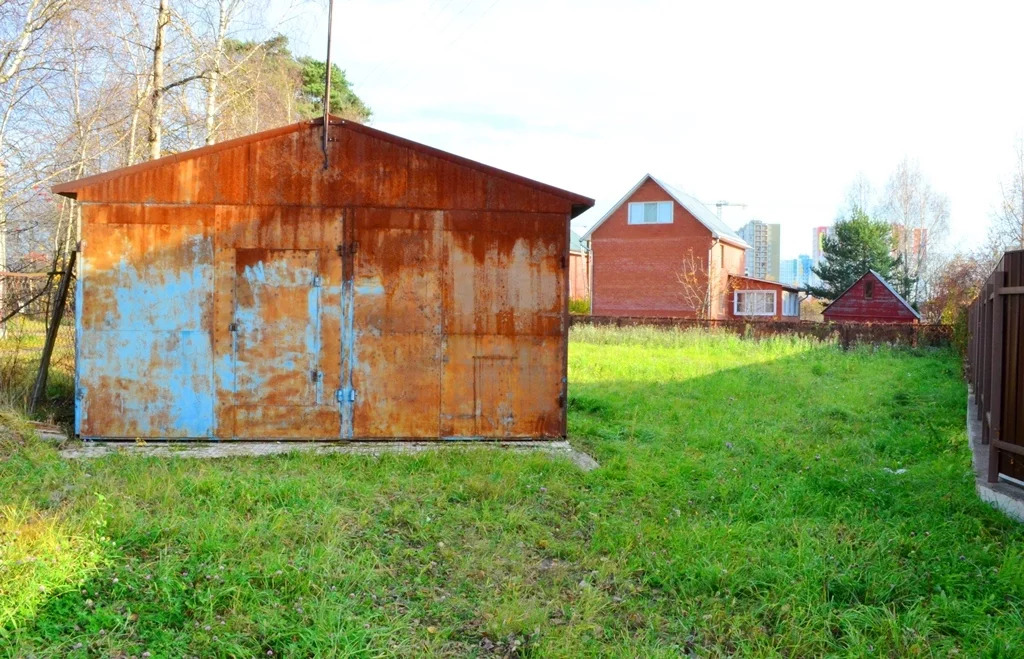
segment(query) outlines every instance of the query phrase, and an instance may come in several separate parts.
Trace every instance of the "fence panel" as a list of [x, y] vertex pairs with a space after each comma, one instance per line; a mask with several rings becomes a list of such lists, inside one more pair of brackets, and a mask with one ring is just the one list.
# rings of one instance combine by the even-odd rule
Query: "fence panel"
[[1024, 345], [1024, 250], [1013, 250], [1004, 254], [969, 309], [968, 379], [975, 397], [977, 418], [982, 422], [982, 442], [989, 445], [988, 481], [993, 483], [1003, 479], [1024, 486], [1024, 382]]
[[[58, 271], [35, 273], [0, 272], [0, 405], [28, 411], [48, 332], [52, 321], [53, 307], [63, 273]], [[63, 315], [56, 328], [47, 376], [47, 383], [35, 416], [58, 422], [70, 422], [73, 416], [75, 357], [74, 294], [68, 295]], [[74, 276], [70, 275], [69, 287], [73, 290]]]

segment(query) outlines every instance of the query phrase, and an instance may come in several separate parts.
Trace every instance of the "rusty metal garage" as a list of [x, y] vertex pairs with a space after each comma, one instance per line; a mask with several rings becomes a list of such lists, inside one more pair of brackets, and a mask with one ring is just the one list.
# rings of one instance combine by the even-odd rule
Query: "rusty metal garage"
[[76, 431], [83, 439], [296, 439], [553, 438], [565, 436], [569, 220], [594, 204], [592, 200], [348, 121], [331, 119], [325, 169], [322, 120], [304, 122], [55, 186], [54, 191], [77, 200], [81, 208], [80, 266], [76, 294]]

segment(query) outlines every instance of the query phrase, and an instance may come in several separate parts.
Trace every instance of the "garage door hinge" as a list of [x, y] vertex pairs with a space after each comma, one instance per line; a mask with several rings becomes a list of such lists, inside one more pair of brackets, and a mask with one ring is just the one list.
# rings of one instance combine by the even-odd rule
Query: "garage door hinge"
[[322, 285], [322, 278], [319, 276], [314, 276], [312, 280], [312, 287], [321, 287]]
[[356, 391], [353, 389], [338, 389], [335, 393], [335, 398], [338, 403], [351, 402], [355, 402], [356, 398]]
[[339, 257], [343, 257], [347, 255], [352, 255], [356, 254], [358, 247], [358, 241], [353, 241], [347, 245], [343, 244], [338, 244], [335, 250]]

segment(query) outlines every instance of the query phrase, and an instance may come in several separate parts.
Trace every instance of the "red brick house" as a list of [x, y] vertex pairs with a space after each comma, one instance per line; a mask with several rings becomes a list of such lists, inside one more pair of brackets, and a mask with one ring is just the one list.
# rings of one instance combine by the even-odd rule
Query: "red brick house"
[[730, 274], [728, 295], [727, 318], [735, 320], [753, 320], [795, 322], [800, 321], [800, 291], [798, 287], [768, 280], [739, 275]]
[[647, 174], [582, 237], [590, 245], [592, 314], [597, 315], [700, 317], [723, 319], [731, 317], [729, 274], [744, 274], [747, 244], [714, 213], [695, 198]]
[[823, 309], [822, 313], [826, 321], [835, 322], [909, 323], [916, 324], [920, 322], [920, 314], [901, 296], [893, 288], [881, 275], [873, 270], [869, 270], [851, 286]]

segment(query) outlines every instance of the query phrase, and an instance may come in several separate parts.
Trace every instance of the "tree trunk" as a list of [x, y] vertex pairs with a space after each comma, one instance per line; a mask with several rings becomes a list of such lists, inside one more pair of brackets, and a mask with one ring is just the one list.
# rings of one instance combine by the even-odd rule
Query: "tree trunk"
[[128, 138], [127, 151], [125, 162], [125, 167], [134, 164], [137, 140], [137, 134], [140, 114], [142, 109], [142, 102], [145, 96], [145, 89], [137, 88], [134, 108], [131, 115]]
[[220, 74], [219, 70], [215, 68], [208, 73], [205, 125], [205, 144], [210, 145], [214, 144], [216, 140], [215, 136], [217, 105], [217, 98]]
[[231, 17], [225, 0], [221, 0], [219, 7], [218, 21], [214, 38], [214, 46], [212, 56], [212, 62], [206, 80], [207, 97], [206, 101], [205, 132], [205, 144], [210, 145], [215, 143], [216, 119], [218, 108], [218, 95], [224, 46], [227, 30]]
[[150, 159], [157, 159], [161, 156], [162, 114], [164, 87], [164, 44], [166, 27], [170, 21], [169, 0], [160, 0], [158, 12], [154, 49], [152, 80], [152, 105], [149, 126], [149, 137]]
[[[7, 224], [8, 220], [6, 209], [6, 169], [2, 160], [0, 160], [0, 269], [4, 274], [0, 275], [0, 319], [6, 317], [7, 313], [6, 301], [7, 297], [7, 278], [6, 273], [8, 269], [7, 240], [8, 228]], [[0, 338], [6, 338], [7, 332], [7, 322], [0, 322]]]

